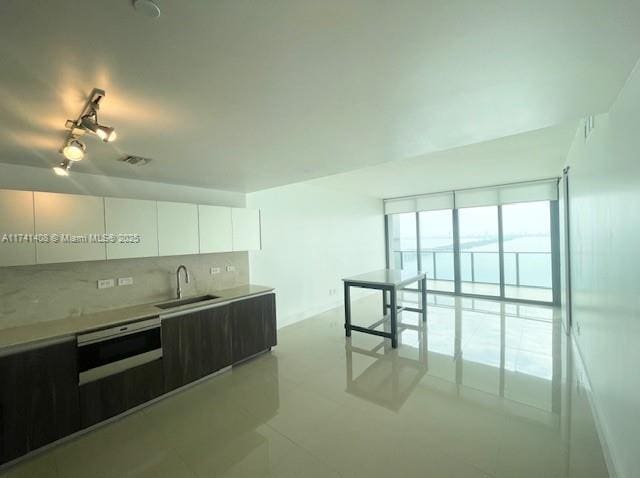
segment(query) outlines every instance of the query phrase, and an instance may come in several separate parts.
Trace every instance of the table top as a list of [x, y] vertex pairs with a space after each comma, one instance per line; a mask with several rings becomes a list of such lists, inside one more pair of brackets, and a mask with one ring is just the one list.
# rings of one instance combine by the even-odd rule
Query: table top
[[347, 283], [356, 283], [369, 284], [393, 287], [398, 287], [421, 280], [425, 278], [425, 273], [423, 272], [394, 269], [383, 269], [341, 279]]

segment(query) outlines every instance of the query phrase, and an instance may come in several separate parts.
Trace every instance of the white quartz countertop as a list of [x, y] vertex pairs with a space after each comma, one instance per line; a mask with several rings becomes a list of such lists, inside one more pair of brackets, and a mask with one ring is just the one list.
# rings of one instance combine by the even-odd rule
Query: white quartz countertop
[[55, 320], [40, 322], [22, 326], [0, 329], [0, 349], [27, 345], [33, 343], [48, 341], [120, 324], [182, 311], [187, 312], [191, 309], [198, 308], [209, 305], [221, 304], [273, 291], [273, 288], [249, 284], [226, 289], [211, 291], [217, 298], [164, 310], [156, 307], [156, 304], [171, 301], [169, 300], [114, 309]]

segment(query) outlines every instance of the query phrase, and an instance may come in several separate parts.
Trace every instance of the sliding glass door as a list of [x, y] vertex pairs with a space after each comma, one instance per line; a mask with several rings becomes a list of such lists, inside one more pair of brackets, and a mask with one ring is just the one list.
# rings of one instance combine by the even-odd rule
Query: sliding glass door
[[467, 294], [489, 296], [500, 296], [500, 267], [498, 211], [498, 206], [462, 208], [458, 210], [459, 228], [461, 292]]
[[427, 286], [429, 290], [455, 292], [454, 247], [452, 212], [451, 208], [446, 210], [426, 211], [419, 212], [419, 220], [420, 256], [421, 270], [427, 274]]

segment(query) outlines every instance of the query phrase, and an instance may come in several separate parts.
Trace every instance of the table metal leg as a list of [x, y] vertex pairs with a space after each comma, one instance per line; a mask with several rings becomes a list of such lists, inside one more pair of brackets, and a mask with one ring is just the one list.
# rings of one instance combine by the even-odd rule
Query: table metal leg
[[425, 279], [424, 279], [420, 281], [421, 287], [421, 298], [422, 314], [422, 318], [423, 322], [426, 322], [427, 316], [427, 281], [425, 276]]
[[382, 307], [383, 312], [382, 313], [383, 317], [386, 316], [388, 307], [387, 296], [387, 292], [386, 290], [382, 290], [382, 297], [383, 309]]
[[345, 333], [347, 337], [351, 337], [351, 318], [350, 295], [350, 288], [349, 284], [345, 282], [344, 285], [344, 296], [345, 318], [345, 323], [344, 325], [345, 329]]
[[392, 288], [390, 291], [390, 310], [391, 334], [392, 348], [397, 348], [398, 343], [397, 336], [397, 302], [397, 298], [396, 289]]
[[347, 383], [346, 384], [347, 388], [351, 387], [353, 380], [353, 367], [352, 350], [350, 344], [346, 344], [345, 348], [346, 358], [346, 372], [347, 374], [346, 379]]

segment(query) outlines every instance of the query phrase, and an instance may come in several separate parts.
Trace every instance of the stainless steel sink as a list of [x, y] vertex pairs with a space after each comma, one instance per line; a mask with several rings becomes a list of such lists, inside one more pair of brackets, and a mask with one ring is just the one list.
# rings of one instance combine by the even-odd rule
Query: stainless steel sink
[[160, 304], [156, 304], [155, 307], [162, 309], [169, 309], [185, 305], [193, 304], [201, 302], [216, 299], [220, 296], [210, 295], [204, 295], [202, 296], [194, 297], [176, 300]]

